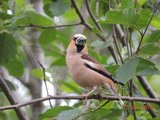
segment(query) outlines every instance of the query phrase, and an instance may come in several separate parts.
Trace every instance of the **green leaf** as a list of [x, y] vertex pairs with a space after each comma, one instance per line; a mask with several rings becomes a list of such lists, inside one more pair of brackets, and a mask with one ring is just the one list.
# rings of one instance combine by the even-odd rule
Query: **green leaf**
[[17, 52], [17, 47], [14, 37], [10, 34], [6, 32], [2, 32], [4, 33], [0, 33], [0, 65], [7, 63], [13, 60]]
[[136, 68], [139, 62], [139, 59], [135, 57], [130, 59], [119, 68], [116, 73], [116, 79], [120, 82], [124, 83], [124, 84], [128, 81], [134, 76], [136, 72]]
[[90, 43], [91, 47], [96, 47], [100, 46], [101, 47], [104, 43], [105, 42], [98, 40], [93, 41], [91, 44]]
[[159, 42], [160, 40], [160, 30], [157, 30], [155, 31], [148, 37], [147, 42]]
[[151, 22], [151, 25], [156, 28], [160, 30], [160, 16], [159, 15], [155, 15]]
[[55, 40], [56, 36], [56, 30], [54, 29], [46, 29], [48, 30], [43, 30], [45, 31], [41, 32], [40, 39], [39, 37], [40, 43], [41, 45], [45, 45], [50, 43]]
[[148, 0], [139, 0], [137, 1], [140, 6], [141, 6]]
[[0, 12], [0, 19], [6, 20], [12, 18], [14, 16], [3, 12]]
[[81, 90], [80, 86], [76, 84], [73, 80], [70, 79], [72, 78], [67, 78], [64, 82], [64, 80], [59, 81], [61, 82], [61, 89], [64, 91], [71, 93], [76, 93], [81, 94], [82, 93]]
[[40, 14], [38, 14], [35, 12], [30, 10], [30, 11], [25, 12], [24, 16], [23, 16], [16, 20], [15, 24], [18, 26], [29, 25], [33, 25], [44, 26], [48, 27], [46, 26], [52, 26], [53, 24], [53, 20], [50, 18], [44, 16]]
[[51, 65], [52, 66], [65, 66], [66, 65], [65, 58], [64, 56], [58, 56], [60, 57], [56, 58], [57, 59], [53, 61]]
[[50, 4], [45, 4], [43, 8], [45, 13], [49, 16], [52, 17], [53, 17], [52, 12], [49, 10]]
[[69, 0], [55, 0], [57, 1], [53, 1], [50, 6], [49, 9], [52, 13], [54, 17], [55, 16], [59, 16], [65, 13], [71, 6], [71, 4]]
[[33, 77], [41, 79], [43, 78], [43, 73], [42, 69], [41, 69], [36, 68], [35, 70], [34, 68], [31, 72], [33, 76]]
[[76, 108], [74, 109], [72, 109], [61, 112], [57, 117], [57, 120], [72, 120], [73, 118], [81, 113], [81, 110]]
[[148, 44], [144, 46], [139, 50], [138, 54], [141, 55], [154, 55], [160, 53], [160, 48], [154, 44], [153, 43], [149, 43], [151, 44]]
[[67, 110], [72, 109], [71, 107], [67, 106], [56, 106], [53, 108], [49, 109], [46, 111], [40, 114], [40, 120], [43, 120], [45, 118], [53, 118], [57, 116], [57, 115], [63, 111]]
[[68, 21], [70, 22], [74, 22], [78, 19], [78, 15], [77, 17], [76, 13], [74, 9], [69, 9], [64, 15], [63, 13], [63, 17]]
[[95, 48], [99, 50], [101, 50], [108, 47], [109, 46], [113, 43], [113, 40], [109, 40], [105, 42], [98, 40], [93, 41], [90, 45], [90, 46]]
[[115, 75], [116, 70], [119, 68], [119, 65], [111, 65], [104, 67], [113, 75]]
[[[21, 61], [15, 59], [15, 60], [12, 61], [4, 65], [6, 67], [10, 74], [16, 77], [21, 77], [22, 76], [24, 71], [24, 67]], [[16, 69], [16, 70], [15, 71], [15, 69]]]
[[[111, 110], [107, 109], [102, 108], [94, 112], [89, 112], [87, 115], [83, 116], [87, 119], [85, 120], [103, 120], [104, 118], [108, 118], [108, 116], [107, 116], [110, 111]], [[113, 116], [112, 117], [113, 119]]]
[[16, 0], [16, 2], [14, 4], [14, 14], [15, 16], [19, 16], [24, 13], [24, 11], [27, 6], [26, 5], [26, 1], [22, 0]]
[[134, 8], [135, 7], [135, 3], [131, 0], [122, 0], [121, 3], [121, 7], [122, 9], [127, 8]]
[[107, 12], [107, 20], [105, 22], [112, 24], [122, 24], [126, 26], [127, 27], [131, 27], [142, 28], [146, 26], [150, 17], [150, 11], [147, 9], [142, 10], [138, 11], [136, 9], [132, 8], [127, 8], [123, 10], [112, 10], [111, 12], [111, 10]]
[[157, 69], [155, 64], [148, 60], [141, 58], [139, 58], [139, 63], [136, 69], [136, 75], [144, 76], [151, 75], [155, 75], [160, 74], [160, 71]]

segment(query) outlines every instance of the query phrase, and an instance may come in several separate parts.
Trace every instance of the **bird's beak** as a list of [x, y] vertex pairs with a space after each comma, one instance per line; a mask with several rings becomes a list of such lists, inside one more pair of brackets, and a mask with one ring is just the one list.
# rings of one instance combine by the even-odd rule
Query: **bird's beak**
[[87, 40], [82, 37], [80, 37], [76, 39], [75, 43], [76, 45], [85, 46], [86, 41]]

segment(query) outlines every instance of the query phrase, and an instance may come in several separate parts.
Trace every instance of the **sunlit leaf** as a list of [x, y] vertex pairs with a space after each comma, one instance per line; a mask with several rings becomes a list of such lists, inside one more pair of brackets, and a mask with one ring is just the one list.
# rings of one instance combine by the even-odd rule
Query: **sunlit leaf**
[[2, 32], [4, 33], [0, 33], [0, 63], [1, 65], [5, 63], [7, 63], [13, 60], [14, 59], [17, 52], [17, 46], [15, 40], [15, 38], [10, 34], [6, 32]]
[[23, 14], [25, 8], [25, 4], [26, 5], [24, 0], [15, 0], [17, 1], [13, 4], [15, 5], [14, 11], [14, 15], [19, 15]]
[[33, 69], [31, 73], [32, 73], [33, 77], [41, 79], [43, 78], [43, 73], [42, 69], [41, 69], [35, 68], [37, 69]]
[[81, 94], [82, 93], [81, 90], [80, 86], [76, 83], [74, 82], [76, 81], [74, 81], [69, 78], [64, 81], [64, 80], [59, 81], [61, 82], [61, 89], [64, 91], [71, 93], [76, 93]]
[[43, 120], [45, 118], [53, 118], [57, 116], [57, 115], [63, 111], [67, 110], [72, 109], [71, 107], [67, 106], [56, 106], [53, 108], [49, 109], [46, 111], [40, 114], [40, 120]]
[[151, 25], [156, 28], [160, 30], [160, 16], [156, 15], [155, 15], [151, 22]]
[[120, 82], [124, 83], [124, 84], [128, 81], [134, 76], [136, 72], [136, 68], [139, 62], [139, 59], [135, 57], [130, 59], [119, 68], [116, 73], [116, 79]]
[[140, 6], [141, 6], [148, 0], [139, 0], [137, 1]]

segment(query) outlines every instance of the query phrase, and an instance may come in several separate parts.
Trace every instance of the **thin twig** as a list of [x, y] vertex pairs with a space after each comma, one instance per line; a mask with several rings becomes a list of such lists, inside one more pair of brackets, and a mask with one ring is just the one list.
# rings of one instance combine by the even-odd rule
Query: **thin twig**
[[[80, 19], [82, 24], [90, 31], [93, 32], [92, 27], [86, 22], [81, 13], [77, 6], [76, 2], [73, 0], [71, 0], [72, 4], [75, 9], [76, 12]], [[112, 55], [116, 63], [118, 63], [115, 52], [114, 51], [112, 47], [110, 46], [109, 45], [108, 49]], [[106, 41], [106, 38], [100, 34], [98, 33], [93, 33], [103, 41]]]
[[16, 26], [20, 28], [31, 27], [35, 27], [45, 29], [51, 29], [56, 28], [69, 27], [80, 25], [82, 25], [82, 23], [75, 23], [71, 24], [60, 25], [50, 26], [42, 26], [31, 24], [30, 25], [18, 26]]
[[154, 11], [145, 29], [143, 34], [142, 35], [137, 49], [136, 54], [137, 54], [139, 50], [142, 43], [144, 37], [146, 33], [151, 22], [154, 16], [160, 5], [160, 2], [159, 2]]
[[[152, 118], [156, 117], [156, 113], [153, 111], [152, 107], [146, 107], [148, 108], [146, 109], [150, 114], [152, 117]], [[133, 89], [135, 89], [137, 91], [139, 91], [139, 90], [135, 84], [133, 84]], [[145, 108], [146, 103], [148, 105], [146, 106], [150, 106], [149, 103], [144, 102], [143, 104]], [[139, 92], [140, 96], [143, 97], [143, 95]]]
[[[79, 100], [83, 100], [87, 97], [85, 95], [75, 96], [62, 96], [58, 95], [60, 96], [49, 96], [41, 98], [34, 99], [27, 102], [25, 102], [9, 106], [6, 106], [0, 107], [0, 111], [5, 110], [18, 108], [33, 104], [44, 101], [52, 99], [62, 99], [69, 100], [74, 99]], [[147, 102], [156, 103], [160, 103], [160, 99], [149, 98], [145, 97], [133, 97], [124, 96], [120, 97], [122, 100], [127, 101], [132, 101]], [[119, 100], [119, 97], [113, 96], [100, 96], [102, 97], [96, 96], [88, 96], [87, 100], [91, 99], [104, 100]]]
[[[13, 95], [10, 90], [4, 79], [1, 77], [0, 78], [0, 86], [7, 98], [10, 103], [10, 104], [14, 106], [16, 103], [17, 105], [17, 102], [13, 96]], [[17, 115], [20, 120], [26, 120], [26, 118], [21, 110], [15, 107], [16, 108], [11, 108], [14, 109]]]
[[[132, 78], [129, 82], [129, 93], [132, 98], [133, 92], [133, 83]], [[133, 114], [134, 120], [137, 120], [136, 113], [134, 107], [134, 102], [133, 101], [129, 101], [131, 102], [131, 109]]]
[[131, 39], [132, 35], [132, 30], [129, 29], [129, 42], [130, 54], [132, 57], [132, 48], [131, 44], [132, 38]]
[[120, 52], [117, 41], [114, 35], [112, 35], [113, 39], [115, 43], [115, 44], [119, 57], [122, 64], [124, 63], [123, 60], [123, 59]]
[[126, 28], [124, 27], [123, 26], [125, 36], [125, 40], [127, 49], [127, 54], [129, 59], [130, 55], [130, 54], [128, 40], [129, 42], [128, 37], [128, 32]]
[[[43, 71], [44, 82], [45, 84], [47, 95], [48, 97], [49, 95], [48, 87], [46, 81], [45, 69], [42, 64], [38, 61], [38, 62], [41, 67]], [[49, 100], [50, 107], [52, 108], [53, 107], [51, 103], [51, 100]]]
[[85, 0], [87, 9], [90, 16], [97, 28], [102, 32], [103, 32], [103, 30], [101, 26], [96, 20], [95, 16], [93, 14], [89, 4], [89, 0]]
[[88, 29], [91, 31], [92, 31], [92, 29], [88, 23], [86, 22], [81, 13], [75, 1], [76, 0], [71, 0], [73, 7], [74, 5], [75, 10], [81, 21], [81, 25], [82, 24]]
[[95, 109], [84, 112], [74, 117], [73, 120], [75, 120], [80, 117], [91, 112], [94, 112], [105, 106], [109, 101], [110, 100], [107, 101], [101, 105], [96, 108]]

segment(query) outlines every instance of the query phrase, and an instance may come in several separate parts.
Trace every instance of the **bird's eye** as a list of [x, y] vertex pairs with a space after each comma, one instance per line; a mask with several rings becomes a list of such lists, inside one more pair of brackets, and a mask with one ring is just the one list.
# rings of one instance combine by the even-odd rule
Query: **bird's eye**
[[79, 37], [73, 37], [73, 40], [76, 41], [76, 39]]

